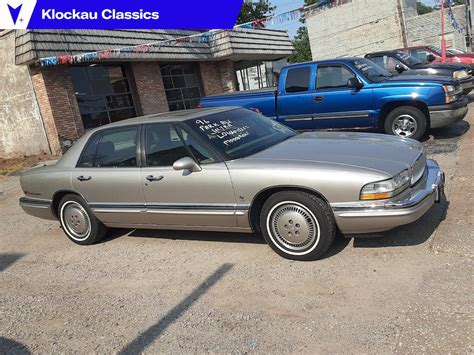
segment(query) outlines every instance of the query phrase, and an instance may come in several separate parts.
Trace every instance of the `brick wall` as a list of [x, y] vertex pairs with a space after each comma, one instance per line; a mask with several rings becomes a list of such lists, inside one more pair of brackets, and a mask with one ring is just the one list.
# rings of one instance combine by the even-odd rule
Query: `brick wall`
[[[403, 46], [403, 19], [410, 17], [416, 15], [415, 0], [351, 0], [353, 1], [331, 8], [322, 8], [310, 14], [306, 20], [313, 59], [317, 60], [348, 56], [362, 56], [373, 51], [395, 49]], [[399, 14], [402, 13], [403, 18]]]
[[149, 115], [169, 111], [168, 105], [160, 69], [158, 62], [135, 62], [131, 64], [136, 87], [139, 104], [143, 115]]
[[[440, 47], [441, 45], [441, 26], [440, 11], [434, 11], [434, 12], [407, 19], [406, 22], [408, 42], [409, 46], [424, 45], [434, 45]], [[448, 48], [455, 48], [461, 50], [466, 50], [466, 45], [464, 35], [457, 32], [452, 25], [447, 8], [445, 11], [445, 25], [446, 43]], [[465, 28], [466, 21], [464, 4], [463, 5], [453, 7], [453, 13], [459, 25], [463, 28]]]
[[219, 68], [219, 73], [221, 78], [222, 86], [224, 90], [224, 92], [230, 92], [237, 91], [237, 84], [235, 72], [234, 67], [234, 63], [230, 60], [223, 60], [225, 61], [220, 61], [218, 62]]
[[70, 140], [74, 141], [84, 134], [84, 129], [77, 101], [74, 94], [74, 90], [67, 66], [55, 66], [48, 68], [40, 68], [32, 67], [31, 72], [32, 80], [43, 119], [44, 124], [50, 145], [53, 154], [60, 154], [62, 150], [61, 145], [61, 140]]
[[223, 93], [224, 89], [220, 74], [218, 62], [200, 62], [199, 65], [202, 82], [203, 87], [204, 91], [203, 95], [213, 95]]

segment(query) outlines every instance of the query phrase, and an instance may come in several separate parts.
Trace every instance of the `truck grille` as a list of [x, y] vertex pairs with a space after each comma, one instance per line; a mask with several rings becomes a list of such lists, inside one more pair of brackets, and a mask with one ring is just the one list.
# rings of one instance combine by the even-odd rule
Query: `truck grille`
[[426, 157], [425, 155], [422, 151], [413, 164], [411, 170], [412, 168], [412, 175], [411, 184], [412, 186], [416, 184], [423, 176], [425, 172], [426, 168]]

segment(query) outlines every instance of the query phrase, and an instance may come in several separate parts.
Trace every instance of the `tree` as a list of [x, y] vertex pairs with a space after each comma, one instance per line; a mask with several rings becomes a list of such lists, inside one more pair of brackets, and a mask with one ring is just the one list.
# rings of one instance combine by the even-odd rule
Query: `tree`
[[249, 1], [245, 1], [242, 6], [241, 11], [237, 20], [237, 24], [245, 23], [264, 18], [273, 14], [276, 7], [271, 4], [269, 0], [260, 0], [257, 2]]
[[416, 7], [418, 15], [421, 15], [429, 13], [433, 11], [434, 9], [431, 7], [426, 5], [419, 1], [416, 2]]
[[304, 62], [312, 60], [312, 55], [310, 45], [308, 32], [306, 26], [301, 26], [298, 30], [293, 42], [295, 49], [294, 54], [288, 58], [289, 63], [297, 63]]
[[[287, 59], [291, 63], [296, 63], [310, 61], [312, 60], [312, 55], [311, 51], [308, 31], [304, 20], [302, 20], [303, 25], [298, 30], [293, 42], [295, 49], [294, 54]], [[318, 0], [305, 0], [304, 6], [309, 6], [315, 4]]]

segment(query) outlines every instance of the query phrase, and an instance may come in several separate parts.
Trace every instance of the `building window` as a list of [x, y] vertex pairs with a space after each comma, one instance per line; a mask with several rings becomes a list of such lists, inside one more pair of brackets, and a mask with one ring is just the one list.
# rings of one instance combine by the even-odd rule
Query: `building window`
[[164, 86], [170, 111], [172, 111], [197, 108], [202, 94], [201, 84], [197, 68], [195, 63], [175, 64], [170, 64], [166, 63], [160, 65]]
[[106, 124], [130, 118], [137, 116], [130, 85], [126, 75], [125, 68], [121, 65], [96, 65], [92, 66], [73, 66], [68, 69], [74, 86], [75, 94], [79, 107], [85, 129], [97, 127]]

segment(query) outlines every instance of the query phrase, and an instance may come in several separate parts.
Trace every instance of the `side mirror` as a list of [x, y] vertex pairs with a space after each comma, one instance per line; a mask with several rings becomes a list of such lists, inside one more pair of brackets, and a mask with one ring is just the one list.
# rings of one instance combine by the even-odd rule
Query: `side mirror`
[[433, 54], [429, 53], [431, 54], [428, 54], [426, 59], [427, 59], [428, 62], [433, 62], [436, 58]]
[[396, 64], [395, 67], [396, 71], [400, 74], [404, 72], [406, 70], [405, 67], [400, 64]]
[[364, 86], [362, 82], [358, 81], [360, 80], [356, 78], [349, 78], [347, 83], [347, 87], [353, 89], [360, 90]]
[[173, 165], [173, 169], [178, 171], [181, 170], [187, 170], [191, 172], [198, 172], [202, 170], [198, 163], [193, 159], [189, 157], [185, 157], [176, 161]]

